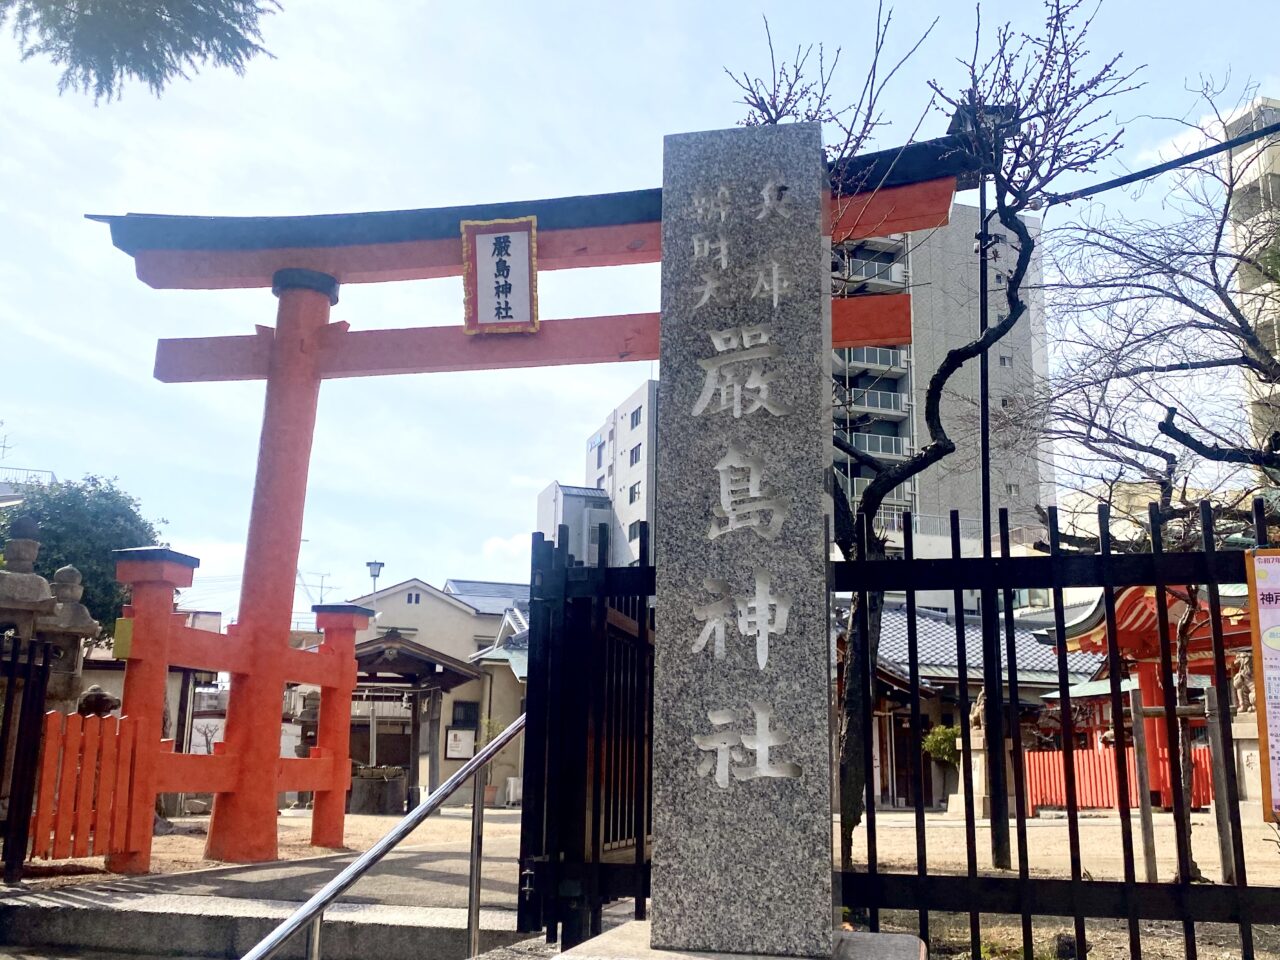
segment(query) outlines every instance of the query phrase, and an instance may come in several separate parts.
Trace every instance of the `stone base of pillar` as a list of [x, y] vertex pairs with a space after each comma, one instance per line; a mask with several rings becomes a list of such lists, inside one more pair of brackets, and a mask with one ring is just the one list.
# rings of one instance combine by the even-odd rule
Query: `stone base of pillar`
[[[970, 750], [975, 819], [989, 819], [991, 811], [991, 800], [988, 777], [986, 739], [984, 733], [976, 731], [971, 735]], [[957, 771], [957, 781], [954, 791], [948, 795], [944, 819], [957, 819], [962, 821], [965, 817], [963, 768]], [[1013, 782], [1011, 757], [1012, 741], [1006, 737], [1006, 777], [1005, 782], [1011, 786]], [[1016, 809], [1014, 796], [1011, 792], [1008, 798], [1008, 808], [1011, 812]], [[959, 752], [962, 748], [961, 741], [957, 738], [956, 745]]]
[[[651, 948], [650, 922], [632, 920], [613, 928], [563, 953], [564, 957], [578, 960], [703, 960], [767, 960], [759, 955], [661, 950]], [[919, 938], [910, 934], [866, 933], [841, 932], [834, 934], [833, 960], [927, 960], [927, 949]]]

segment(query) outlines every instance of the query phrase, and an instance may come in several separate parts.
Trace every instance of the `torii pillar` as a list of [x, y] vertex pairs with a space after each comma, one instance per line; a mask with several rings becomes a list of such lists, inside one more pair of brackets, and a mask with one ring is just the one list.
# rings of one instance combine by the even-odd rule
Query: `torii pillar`
[[279, 299], [276, 327], [271, 341], [264, 414], [248, 534], [236, 631], [248, 652], [246, 672], [234, 674], [225, 731], [226, 752], [237, 757], [240, 777], [236, 792], [215, 795], [206, 849], [207, 858], [235, 862], [257, 862], [277, 859], [277, 763], [280, 753], [279, 731], [284, 681], [279, 665], [288, 644], [310, 460], [321, 375], [318, 361], [332, 306], [337, 303], [339, 282], [327, 274], [305, 269], [281, 269], [274, 274], [272, 288]]

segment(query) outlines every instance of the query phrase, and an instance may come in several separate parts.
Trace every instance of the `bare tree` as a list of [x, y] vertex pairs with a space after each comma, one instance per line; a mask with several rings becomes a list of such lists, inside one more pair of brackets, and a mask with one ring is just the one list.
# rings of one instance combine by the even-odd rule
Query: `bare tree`
[[[1060, 317], [1060, 381], [1074, 384], [1059, 404], [1088, 414], [1093, 410], [1113, 411], [1121, 424], [1116, 434], [1134, 447], [1135, 455], [1173, 461], [1218, 465], [1227, 473], [1248, 467], [1256, 479], [1280, 477], [1280, 175], [1267, 171], [1266, 160], [1280, 148], [1280, 134], [1193, 163], [1167, 175], [1160, 188], [1169, 188], [1156, 215], [1137, 220], [1094, 203], [1078, 219], [1053, 232], [1057, 280], [1049, 290]], [[1203, 147], [1280, 120], [1280, 104], [1253, 103], [1253, 89], [1224, 109], [1220, 89], [1207, 79], [1198, 91], [1197, 120], [1180, 121], [1187, 146]], [[1112, 444], [1120, 442], [1076, 419], [1082, 444]]]
[[214, 752], [213, 748], [216, 738], [221, 732], [222, 728], [220, 724], [209, 721], [194, 725], [194, 732], [200, 735], [203, 741], [205, 754], [210, 755]]
[[[1096, 7], [1058, 0], [1045, 0], [1045, 28], [1035, 35], [1016, 32], [1007, 24], [996, 29], [987, 50], [981, 20], [977, 23], [972, 55], [960, 63], [964, 79], [955, 88], [937, 81], [929, 83], [937, 101], [955, 115], [953, 147], [993, 182], [994, 215], [1011, 236], [1014, 258], [1004, 290], [1007, 306], [1002, 319], [976, 338], [949, 351], [928, 379], [924, 415], [928, 442], [904, 462], [883, 461], [836, 436], [836, 447], [872, 475], [855, 507], [836, 495], [835, 539], [846, 558], [858, 554], [856, 513], [870, 533], [862, 550], [871, 559], [885, 557], [885, 538], [874, 530], [881, 504], [894, 488], [955, 452], [956, 444], [943, 422], [943, 399], [949, 381], [968, 362], [991, 350], [1028, 312], [1024, 287], [1037, 243], [1022, 214], [1039, 208], [1061, 176], [1092, 170], [1118, 148], [1121, 131], [1113, 121], [1108, 101], [1136, 87], [1134, 70], [1121, 69], [1119, 55], [1095, 64], [1086, 43]], [[769, 38], [772, 69], [770, 78], [735, 77], [749, 109], [747, 124], [840, 117], [834, 162], [837, 186], [845, 185], [844, 170], [882, 120], [875, 98], [903, 63], [882, 74], [873, 62], [860, 93], [847, 108], [836, 109], [830, 72], [819, 46], [819, 77], [811, 82], [804, 75], [813, 48], [799, 49], [792, 62], [779, 69]], [[841, 859], [850, 864], [852, 832], [863, 816], [866, 731], [862, 729], [863, 685], [849, 681], [841, 706]], [[857, 677], [859, 663], [876, 663], [883, 597], [872, 593], [863, 612], [853, 605], [843, 670], [846, 677]], [[891, 17], [879, 6], [873, 52], [879, 56]], [[861, 183], [854, 190], [877, 190], [877, 183]]]
[[[1203, 533], [1197, 522], [1201, 500], [1213, 501], [1219, 536], [1250, 531], [1250, 500], [1280, 465], [1280, 412], [1276, 322], [1280, 317], [1277, 235], [1280, 189], [1268, 182], [1262, 163], [1269, 145], [1264, 140], [1191, 163], [1166, 176], [1159, 212], [1140, 220], [1096, 202], [1050, 235], [1052, 282], [1049, 287], [1054, 376], [1027, 413], [1052, 442], [1060, 485], [1073, 486], [1096, 502], [1109, 504], [1126, 532], [1115, 543], [1120, 551], [1147, 551], [1152, 545], [1151, 501], [1167, 552], [1203, 549]], [[1280, 118], [1253, 102], [1253, 89], [1225, 109], [1213, 80], [1202, 80], [1192, 121], [1180, 120], [1175, 146], [1180, 153], [1218, 143]], [[1175, 703], [1187, 707], [1190, 636], [1208, 619], [1202, 584], [1167, 586], [1165, 596], [1176, 619], [1173, 638]], [[1185, 835], [1190, 836], [1191, 744], [1188, 717], [1178, 720]], [[1098, 550], [1098, 524], [1073, 520], [1064, 538], [1074, 550]], [[1200, 875], [1193, 859], [1190, 879]]]

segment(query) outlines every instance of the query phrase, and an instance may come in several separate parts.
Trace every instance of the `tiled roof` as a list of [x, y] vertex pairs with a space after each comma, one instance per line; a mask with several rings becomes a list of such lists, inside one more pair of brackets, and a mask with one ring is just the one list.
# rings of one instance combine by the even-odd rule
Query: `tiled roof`
[[[916, 619], [917, 653], [922, 676], [926, 678], [958, 678], [958, 654], [955, 623], [941, 615], [918, 610]], [[1056, 682], [1057, 661], [1054, 649], [1039, 642], [1030, 630], [1015, 627], [1014, 640], [1016, 661], [1020, 680], [1033, 683]], [[883, 611], [879, 651], [880, 657], [906, 672], [909, 656], [907, 637], [907, 616], [903, 605], [887, 604]], [[965, 622], [965, 645], [968, 673], [971, 678], [982, 676], [982, 641], [980, 624]], [[1091, 677], [1100, 660], [1096, 655], [1069, 652], [1067, 659], [1070, 681], [1077, 682]], [[1008, 660], [1003, 621], [1000, 623], [1000, 645], [1002, 666], [1007, 667]]]
[[488, 663], [507, 662], [518, 681], [525, 682], [527, 678], [528, 664], [529, 634], [527, 629], [509, 637], [503, 642], [480, 651], [471, 657], [472, 662]]
[[529, 595], [529, 583], [520, 583], [447, 579], [444, 586], [444, 592], [452, 594], [463, 594], [475, 596], [482, 596], [501, 597], [515, 599], [527, 599]]
[[527, 604], [529, 595], [529, 587], [527, 583], [512, 583], [450, 579], [445, 582], [444, 592], [475, 609], [480, 614], [501, 616], [506, 610], [522, 602]]

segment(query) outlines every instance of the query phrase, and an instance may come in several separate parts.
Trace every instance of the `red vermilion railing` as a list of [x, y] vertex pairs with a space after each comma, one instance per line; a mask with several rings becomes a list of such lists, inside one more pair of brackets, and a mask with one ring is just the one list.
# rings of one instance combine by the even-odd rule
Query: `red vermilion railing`
[[[1117, 806], [1114, 748], [1076, 750], [1074, 756], [1078, 806], [1083, 809], [1113, 809]], [[1029, 751], [1024, 754], [1028, 811], [1033, 814], [1039, 807], [1066, 807], [1066, 795], [1063, 753], [1059, 751]], [[1209, 747], [1193, 747], [1192, 752], [1193, 767], [1192, 786], [1192, 807], [1208, 807], [1213, 797]], [[1137, 784], [1137, 777], [1134, 750], [1130, 747], [1126, 750], [1129, 784]], [[1162, 775], [1167, 780], [1168, 762], [1167, 751], [1161, 749], [1159, 758]], [[1152, 787], [1168, 793], [1169, 784], [1163, 783]], [[1137, 798], [1133, 797], [1130, 801], [1136, 806]]]

